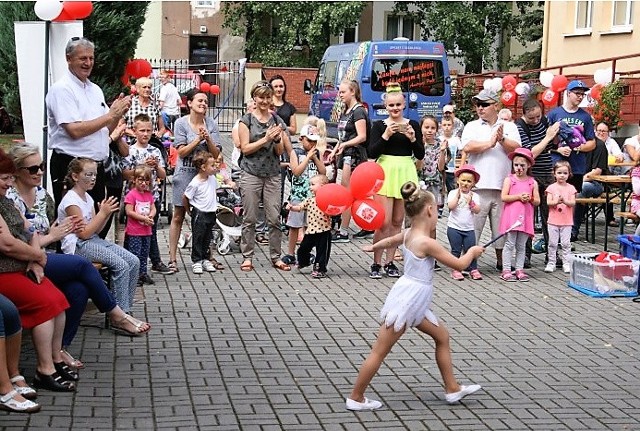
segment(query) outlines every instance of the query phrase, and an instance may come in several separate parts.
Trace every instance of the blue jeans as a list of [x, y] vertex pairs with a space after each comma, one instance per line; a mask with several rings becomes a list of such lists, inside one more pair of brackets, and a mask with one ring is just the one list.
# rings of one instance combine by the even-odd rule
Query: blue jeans
[[[447, 235], [451, 248], [451, 253], [456, 257], [460, 257], [462, 251], [467, 252], [472, 247], [476, 245], [476, 236], [474, 230], [468, 231], [462, 231], [451, 227], [447, 227]], [[477, 268], [477, 261], [474, 259], [466, 270], [470, 271]]]
[[117, 305], [113, 296], [108, 290], [99, 273], [90, 261], [78, 255], [47, 253], [47, 263], [44, 269], [45, 276], [50, 279], [59, 290], [63, 292], [70, 305], [66, 312], [66, 321], [63, 336], [63, 346], [69, 346], [78, 331], [81, 318], [85, 310], [88, 298], [92, 300], [100, 312], [105, 313], [110, 311]]

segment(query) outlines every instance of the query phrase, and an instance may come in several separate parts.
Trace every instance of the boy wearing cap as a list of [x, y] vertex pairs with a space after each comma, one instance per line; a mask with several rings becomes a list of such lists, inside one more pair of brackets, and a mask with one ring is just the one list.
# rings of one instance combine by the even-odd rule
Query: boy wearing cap
[[[504, 179], [511, 173], [511, 163], [506, 155], [520, 147], [520, 135], [515, 124], [498, 119], [498, 96], [494, 91], [483, 90], [472, 99], [479, 119], [469, 122], [465, 127], [462, 135], [460, 150], [468, 153], [468, 163], [473, 165], [480, 176], [475, 191], [480, 199], [480, 210], [474, 217], [476, 239], [478, 243], [488, 217], [493, 238], [498, 236], [502, 205], [501, 193]], [[496, 267], [497, 271], [502, 271], [502, 249], [505, 241], [501, 239], [494, 243], [496, 254]]]
[[566, 95], [562, 106], [557, 107], [550, 111], [548, 115], [549, 124], [554, 124], [558, 122], [563, 122], [573, 128], [582, 126], [584, 139], [587, 141], [573, 149], [569, 146], [569, 142], [560, 141], [556, 149], [552, 154], [553, 161], [564, 160], [569, 161], [573, 175], [569, 181], [579, 193], [582, 189], [583, 176], [588, 170], [587, 162], [585, 153], [595, 150], [595, 135], [593, 122], [590, 114], [579, 106], [584, 98], [585, 94], [589, 89], [583, 81], [577, 80], [573, 80], [568, 84]]
[[452, 121], [453, 125], [453, 135], [461, 138], [464, 127], [464, 123], [459, 119], [455, 115], [455, 109], [453, 105], [449, 104], [443, 107], [443, 114], [442, 119], [448, 119]]
[[[301, 203], [310, 196], [310, 178], [319, 174], [326, 175], [326, 167], [320, 158], [321, 156], [317, 148], [317, 143], [320, 138], [315, 127], [307, 124], [301, 128], [300, 135], [300, 142], [302, 146], [302, 151], [293, 151], [289, 157], [297, 157], [297, 166], [291, 170], [291, 187], [289, 199], [290, 205], [295, 206]], [[305, 211], [290, 211], [288, 215], [286, 224], [289, 229], [288, 252], [282, 259], [284, 263], [291, 265], [296, 263], [295, 252], [295, 247], [300, 231], [305, 225]]]

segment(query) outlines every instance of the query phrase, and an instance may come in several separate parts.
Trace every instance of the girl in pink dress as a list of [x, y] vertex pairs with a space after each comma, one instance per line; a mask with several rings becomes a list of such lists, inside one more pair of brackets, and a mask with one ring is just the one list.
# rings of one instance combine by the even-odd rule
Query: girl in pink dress
[[[534, 236], [534, 207], [540, 204], [540, 198], [537, 184], [531, 175], [531, 167], [534, 163], [533, 153], [527, 148], [518, 148], [508, 155], [512, 163], [512, 173], [504, 180], [502, 189], [501, 198], [504, 203], [499, 232], [503, 233], [517, 221], [521, 222], [520, 226], [509, 232], [506, 236], [506, 241], [503, 251], [503, 267], [501, 277], [504, 281], [520, 281], [525, 282], [529, 280], [528, 275], [523, 271], [527, 239]], [[516, 253], [515, 274], [511, 272], [511, 262], [514, 249]]]

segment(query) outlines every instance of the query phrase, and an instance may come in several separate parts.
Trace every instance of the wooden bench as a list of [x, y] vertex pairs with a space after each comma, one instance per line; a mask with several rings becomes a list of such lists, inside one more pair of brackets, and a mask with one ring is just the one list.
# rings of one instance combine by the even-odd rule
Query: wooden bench
[[[587, 207], [584, 214], [585, 232], [585, 238], [588, 242], [591, 235], [590, 242], [595, 245], [595, 221], [598, 214], [604, 210], [607, 202], [606, 195], [602, 193], [599, 197], [585, 198], [576, 198], [576, 204], [584, 205]], [[620, 197], [615, 197], [609, 201], [610, 204], [615, 205], [620, 205], [621, 201]], [[591, 234], [589, 234], [589, 225], [591, 222]]]

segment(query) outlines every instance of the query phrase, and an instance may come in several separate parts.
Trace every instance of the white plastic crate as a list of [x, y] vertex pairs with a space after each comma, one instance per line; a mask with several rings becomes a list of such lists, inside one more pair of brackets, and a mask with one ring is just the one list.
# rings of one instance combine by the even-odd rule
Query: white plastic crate
[[634, 260], [630, 262], [612, 262], [606, 263], [596, 262], [595, 259], [598, 254], [574, 254], [571, 264], [572, 268], [568, 285], [573, 288], [593, 297], [602, 297], [621, 296], [630, 297], [637, 296], [638, 292], [638, 274], [640, 267], [640, 261]]

